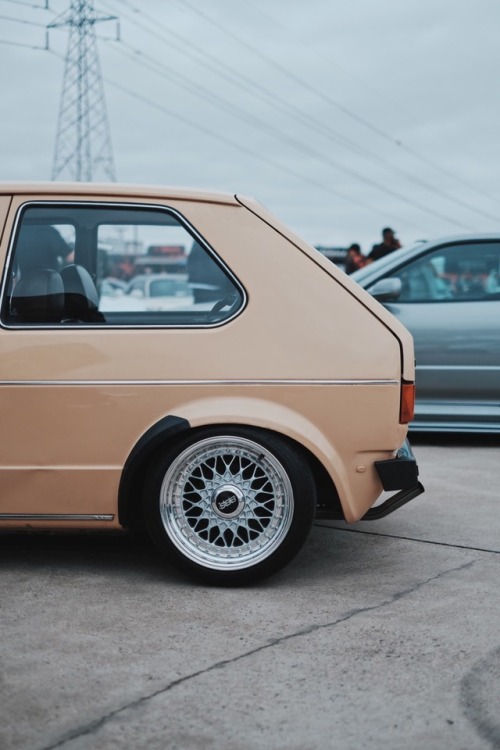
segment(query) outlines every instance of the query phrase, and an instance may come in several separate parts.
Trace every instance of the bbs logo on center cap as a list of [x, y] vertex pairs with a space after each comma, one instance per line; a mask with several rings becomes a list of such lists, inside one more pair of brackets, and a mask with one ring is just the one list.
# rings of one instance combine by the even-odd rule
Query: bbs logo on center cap
[[224, 485], [226, 486], [219, 487], [213, 496], [212, 505], [216, 513], [220, 516], [226, 518], [232, 518], [238, 515], [244, 507], [244, 498], [243, 494], [239, 488], [232, 485]]

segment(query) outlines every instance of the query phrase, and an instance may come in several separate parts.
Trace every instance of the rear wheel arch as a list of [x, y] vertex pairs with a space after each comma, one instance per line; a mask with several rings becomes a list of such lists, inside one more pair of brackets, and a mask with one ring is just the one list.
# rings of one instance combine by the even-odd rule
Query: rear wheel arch
[[309, 449], [293, 438], [280, 432], [271, 430], [267, 430], [269, 433], [274, 435], [290, 445], [307, 463], [313, 476], [316, 490], [317, 504], [317, 517], [321, 517], [322, 515], [326, 518], [344, 520], [345, 518], [337, 489], [333, 480], [320, 460]]
[[119, 521], [124, 528], [143, 527], [142, 502], [146, 478], [151, 467], [165, 451], [169, 451], [171, 446], [185, 434], [192, 433], [194, 438], [201, 430], [213, 427], [221, 430], [235, 428], [250, 428], [275, 437], [288, 445], [307, 462], [315, 483], [318, 515], [324, 515], [329, 518], [343, 519], [344, 515], [335, 484], [319, 459], [308, 449], [296, 440], [281, 432], [269, 429], [258, 424], [238, 423], [211, 423], [192, 427], [188, 420], [174, 415], [168, 415], [150, 428], [138, 441], [130, 453], [124, 466], [119, 487]]
[[121, 525], [126, 528], [141, 525], [141, 508], [144, 485], [146, 476], [152, 461], [154, 461], [157, 455], [167, 448], [172, 441], [192, 428], [186, 419], [172, 415], [168, 415], [148, 429], [135, 445], [129, 455], [124, 465], [119, 484], [118, 506], [119, 520]]

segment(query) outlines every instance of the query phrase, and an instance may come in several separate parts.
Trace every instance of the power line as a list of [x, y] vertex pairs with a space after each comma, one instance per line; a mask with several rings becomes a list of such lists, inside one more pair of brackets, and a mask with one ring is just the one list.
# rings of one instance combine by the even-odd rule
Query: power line
[[[137, 101], [144, 103], [171, 117], [200, 131], [239, 151], [270, 165], [279, 170], [300, 180], [323, 190], [354, 204], [368, 209], [380, 216], [380, 211], [372, 206], [325, 185], [315, 180], [313, 180], [275, 161], [268, 159], [261, 154], [243, 146], [238, 142], [232, 140], [192, 120], [181, 115], [176, 111], [174, 111], [138, 93], [107, 77], [105, 79], [107, 84], [126, 94]], [[60, 55], [49, 49], [50, 53], [61, 59]]]
[[[182, 75], [140, 50], [124, 45], [135, 56], [135, 61], [163, 76], [168, 77], [178, 85], [189, 89], [209, 102], [260, 130], [271, 134], [301, 153], [315, 158], [345, 173], [371, 187], [382, 191], [411, 206], [459, 227], [470, 229], [467, 225], [403, 196], [398, 192], [369, 178], [317, 151], [291, 135], [282, 131], [220, 96], [209, 92], [187, 77]], [[498, 221], [498, 217], [494, 217], [461, 201], [426, 183], [413, 175], [409, 175], [399, 168], [389, 164], [382, 158], [313, 119], [300, 110], [256, 83], [238, 71], [228, 74], [228, 69], [223, 66], [217, 58], [204, 52], [189, 40], [173, 32], [155, 19], [134, 7], [125, 0], [119, 4], [131, 8], [133, 12], [147, 18], [154, 26], [154, 32], [135, 21], [136, 26], [140, 26], [148, 33], [154, 35], [164, 43], [172, 45], [166, 41], [165, 36], [157, 31], [158, 27], [166, 29], [170, 35], [189, 43], [191, 49], [199, 50], [198, 55], [190, 55], [193, 59], [206, 65], [207, 56], [214, 61], [215, 68], [212, 64], [211, 69], [221, 77], [226, 70], [225, 79], [241, 88], [243, 78], [251, 93], [288, 116], [292, 115], [295, 120], [315, 129], [322, 135], [364, 155], [368, 158], [374, 160], [431, 190], [447, 200], [451, 200], [462, 207]], [[364, 207], [380, 215], [380, 211], [367, 204], [352, 198], [345, 193], [308, 177], [273, 160], [269, 160], [257, 153], [215, 133], [186, 118], [182, 118], [176, 113], [159, 106], [155, 103], [115, 82], [110, 83], [125, 93], [191, 125], [239, 150], [305, 182], [350, 202]], [[48, 10], [48, 2], [45, 8], [13, 0], [8, 1]], [[186, 55], [186, 49], [181, 42], [178, 49]], [[192, 4], [179, 0], [182, 5], [193, 8]], [[40, 47], [31, 47], [25, 44], [16, 44], [33, 49], [44, 49]], [[59, 25], [71, 25], [54, 23], [49, 26], [54, 28]], [[6, 40], [0, 40], [0, 43], [15, 44]], [[248, 45], [255, 53], [260, 54], [252, 45]], [[42, 25], [32, 22], [24, 22], [36, 26]], [[269, 58], [263, 56], [266, 61], [272, 63]], [[63, 109], [61, 99], [61, 119]], [[195, 11], [200, 15], [206, 16], [199, 11]], [[239, 37], [233, 35], [237, 40], [241, 41]], [[58, 127], [58, 139], [61, 131]]]
[[46, 26], [45, 24], [12, 17], [8, 16], [0, 15], [0, 20], [5, 20], [11, 22], [27, 25], [45, 28]]
[[21, 0], [0, 0], [3, 2], [9, 2], [12, 4], [28, 7], [33, 9], [42, 10], [50, 10], [48, 0], [46, 0], [45, 5], [43, 6]]
[[[212, 105], [221, 107], [246, 123], [266, 132], [270, 132], [279, 139], [302, 153], [313, 157], [350, 176], [407, 204], [424, 212], [446, 221], [463, 229], [472, 229], [467, 224], [445, 215], [406, 197], [387, 186], [361, 175], [354, 170], [341, 164], [325, 154], [316, 151], [259, 119], [236, 107], [218, 95], [210, 94], [187, 78], [167, 68], [169, 79], [181, 87], [189, 87], [197, 96], [201, 96]], [[131, 46], [126, 45], [136, 57], [132, 58], [139, 64], [165, 77], [165, 66], [140, 50], [134, 50]], [[122, 41], [119, 46], [127, 44]], [[150, 60], [153, 64], [146, 62]]]
[[323, 160], [323, 155], [313, 151], [310, 147], [306, 146], [300, 141], [257, 117], [248, 111], [239, 107], [229, 100], [205, 88], [188, 77], [150, 56], [141, 49], [137, 49], [120, 39], [120, 44], [113, 47], [138, 64], [173, 82], [183, 90], [188, 90], [205, 100], [211, 105], [229, 113], [236, 117], [246, 124], [251, 124], [258, 129], [270, 133], [279, 138], [281, 142], [285, 142], [299, 150], [304, 154], [315, 154]]
[[[397, 100], [389, 98], [385, 93], [362, 78], [338, 63], [338, 61], [322, 53], [316, 48], [309, 45], [306, 48], [311, 52], [339, 70], [345, 75], [354, 80], [359, 85], [376, 94], [379, 99], [382, 98], [391, 106], [392, 110], [397, 109], [413, 121], [415, 116]], [[440, 173], [446, 176], [479, 195], [488, 199], [492, 202], [497, 203], [491, 194], [481, 190], [475, 185], [471, 184], [458, 175], [413, 149], [405, 142], [403, 145], [405, 150], [418, 160]], [[280, 28], [289, 33], [290, 28], [278, 20], [273, 16], [269, 16], [266, 12], [267, 17]], [[258, 8], [254, 4], [249, 4], [250, 9], [259, 13], [263, 13], [262, 9]], [[479, 165], [484, 166], [476, 157], [472, 157]], [[299, 42], [305, 47], [304, 42], [299, 38]], [[443, 138], [438, 137], [440, 141], [445, 142]], [[446, 143], [449, 144], [449, 139], [446, 139]], [[183, 0], [178, 0], [181, 4]]]
[[319, 90], [309, 82], [305, 81], [294, 73], [263, 53], [257, 48], [238, 35], [233, 33], [224, 26], [185, 0], [176, 0], [181, 4], [189, 8], [195, 13], [238, 43], [244, 46], [269, 65], [277, 70], [286, 77], [336, 108], [340, 111], [361, 124], [382, 138], [387, 140], [399, 147], [403, 145], [400, 141], [385, 131], [354, 112], [323, 92]]
[[[240, 44], [242, 44], [254, 54], [279, 71], [284, 75], [308, 91], [313, 93], [321, 99], [361, 124], [382, 138], [389, 141], [409, 154], [429, 166], [484, 196], [485, 194], [477, 190], [455, 174], [437, 164], [390, 134], [354, 112], [323, 92], [319, 90], [309, 82], [304, 80], [263, 53], [257, 48], [229, 30], [225, 26], [197, 8], [187, 0], [178, 0], [176, 1], [196, 14]], [[498, 221], [498, 217], [494, 217], [494, 221]]]
[[25, 48], [33, 50], [47, 51], [46, 46], [41, 47], [41, 46], [26, 44], [27, 43], [15, 42], [8, 40], [0, 39], [0, 44]]
[[[0, 20], [23, 25], [45, 28], [45, 24], [5, 15], [0, 15]], [[13, 41], [10, 39], [0, 39], [0, 44], [36, 50], [46, 50], [46, 44], [44, 47], [24, 42]], [[15, 5], [27, 7], [39, 10], [49, 10], [48, 4], [48, 0], [46, 0], [45, 5], [43, 6], [21, 0], [0, 0], [3, 2], [8, 2]]]
[[[295, 107], [238, 72], [236, 79], [238, 87], [242, 88], [242, 81], [250, 85], [252, 95], [258, 95], [255, 90], [264, 94], [264, 99], [270, 106], [283, 112], [291, 113], [294, 117], [336, 143], [363, 155], [371, 161], [375, 162], [449, 201], [471, 212], [497, 222], [499, 217], [466, 202], [449, 194], [445, 191], [390, 163], [385, 159], [343, 136], [325, 125], [314, 120]], [[168, 36], [173, 36], [185, 42], [189, 41], [167, 28], [160, 22], [136, 8], [125, 0], [121, 0], [120, 5], [124, 4], [136, 14], [140, 14], [154, 25], [154, 31], [140, 24], [134, 18], [134, 24], [139, 26], [145, 31], [166, 44], [165, 36], [157, 29], [164, 29]], [[415, 202], [392, 192], [385, 186], [381, 185], [330, 159], [330, 164], [364, 182], [393, 195], [414, 206]], [[202, 56], [206, 56], [219, 66], [220, 62], [212, 55], [203, 52], [193, 43], [189, 42], [188, 52], [184, 46], [178, 50], [199, 62], [199, 58], [192, 54], [197, 50]], [[472, 229], [461, 221], [447, 217], [432, 210], [418, 205], [417, 207], [463, 229]], [[215, 73], [222, 76], [227, 80], [226, 68], [223, 72], [215, 68]], [[177, 0], [183, 5], [193, 7], [184, 0]], [[328, 157], [321, 155], [322, 161], [328, 161]], [[236, 85], [234, 78], [230, 77], [229, 81]], [[204, 13], [196, 11], [200, 16], [205, 17]], [[202, 63], [207, 67], [206, 59]], [[235, 38], [240, 41], [240, 36]]]
[[381, 211], [366, 203], [358, 200], [318, 181], [310, 178], [276, 161], [267, 158], [258, 152], [243, 146], [240, 142], [234, 141], [164, 106], [134, 91], [111, 79], [106, 77], [106, 83], [139, 101], [146, 104], [195, 129], [247, 155], [273, 167], [306, 183], [363, 208], [367, 208], [380, 216]]
[[[120, 0], [119, 5], [126, 4], [134, 13], [139, 14], [153, 24], [154, 29], [150, 29], [133, 18], [134, 26], [142, 29], [147, 33], [155, 37], [168, 46], [175, 49], [181, 54], [203, 65], [204, 70], [210, 70], [239, 89], [248, 91], [254, 97], [289, 116], [291, 115], [320, 134], [339, 145], [345, 146], [350, 144], [356, 151], [362, 148], [354, 144], [345, 136], [333, 130], [325, 124], [315, 120], [271, 91], [258, 84], [240, 71], [234, 72], [214, 56], [203, 50], [189, 39], [172, 31], [160, 22], [135, 8], [124, 0]], [[179, 42], [165, 40], [165, 34]], [[163, 32], [158, 31], [159, 27]]]

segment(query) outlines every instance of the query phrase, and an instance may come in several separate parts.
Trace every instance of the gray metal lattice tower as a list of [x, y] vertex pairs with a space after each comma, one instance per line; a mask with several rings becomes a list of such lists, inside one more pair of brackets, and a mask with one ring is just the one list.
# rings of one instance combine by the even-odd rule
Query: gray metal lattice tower
[[52, 174], [52, 181], [64, 176], [77, 181], [91, 181], [97, 176], [114, 182], [116, 178], [110, 132], [95, 32], [95, 24], [103, 21], [116, 20], [116, 16], [107, 16], [96, 13], [93, 0], [71, 0], [70, 8], [46, 28], [69, 27], [70, 31], [67, 50]]

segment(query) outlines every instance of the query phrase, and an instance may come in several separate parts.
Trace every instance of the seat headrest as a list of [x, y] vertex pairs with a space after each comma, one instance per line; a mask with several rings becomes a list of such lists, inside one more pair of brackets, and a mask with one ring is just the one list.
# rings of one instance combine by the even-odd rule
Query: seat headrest
[[37, 268], [51, 268], [59, 271], [62, 259], [68, 255], [70, 249], [59, 233], [53, 226], [39, 225], [22, 225], [17, 240], [15, 254], [15, 259], [22, 275], [26, 270]]

